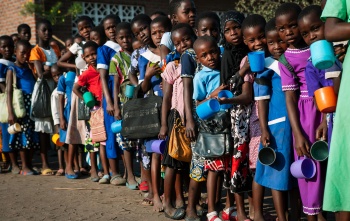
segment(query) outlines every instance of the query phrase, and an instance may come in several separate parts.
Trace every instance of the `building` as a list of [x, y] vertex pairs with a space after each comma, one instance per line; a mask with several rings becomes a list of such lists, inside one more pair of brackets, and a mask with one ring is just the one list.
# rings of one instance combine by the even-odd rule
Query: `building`
[[[123, 21], [129, 21], [136, 15], [140, 13], [150, 14], [156, 11], [162, 11], [166, 13], [168, 12], [169, 0], [76, 0], [73, 2], [81, 2], [83, 9], [82, 15], [87, 15], [94, 19], [96, 26], [103, 18], [103, 17], [109, 14], [114, 13], [120, 16]], [[0, 36], [5, 34], [9, 35], [17, 32], [16, 27], [23, 22], [29, 24], [32, 29], [32, 38], [31, 43], [35, 44], [36, 40], [35, 31], [36, 30], [35, 23], [36, 16], [31, 16], [25, 17], [20, 14], [20, 12], [24, 4], [30, 0], [1, 0], [0, 7], [0, 14], [2, 14], [2, 19], [0, 19]], [[198, 13], [205, 11], [216, 11], [219, 15], [228, 10], [234, 8], [234, 1], [224, 0], [213, 1], [211, 0], [194, 0]], [[77, 34], [75, 19], [68, 17], [65, 22], [54, 26], [53, 34], [62, 40]], [[65, 11], [71, 5], [72, 1], [70, 0], [60, 0], [63, 4], [62, 11]], [[45, 8], [50, 8], [58, 1], [51, 0], [45, 0]], [[43, 0], [34, 0], [35, 2], [39, 3]]]

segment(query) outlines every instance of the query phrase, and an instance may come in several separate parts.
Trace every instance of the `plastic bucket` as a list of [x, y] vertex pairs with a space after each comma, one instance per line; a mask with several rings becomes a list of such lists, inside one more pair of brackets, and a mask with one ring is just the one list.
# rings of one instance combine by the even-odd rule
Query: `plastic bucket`
[[54, 134], [52, 137], [52, 141], [56, 146], [60, 146], [59, 147], [64, 145], [64, 143], [59, 141], [60, 136], [58, 135], [60, 134]]
[[68, 72], [67, 72], [65, 80], [67, 83], [72, 83], [73, 84], [75, 80], [76, 74], [75, 72], [70, 71]]
[[14, 124], [10, 126], [9, 126], [7, 130], [9, 134], [15, 134], [22, 131], [21, 129], [21, 125], [18, 123], [16, 123]]
[[133, 98], [134, 91], [135, 87], [134, 85], [128, 84], [127, 86], [126, 84], [125, 95], [126, 97], [131, 99], [132, 98]]
[[306, 157], [302, 158], [304, 159], [298, 159], [297, 161], [293, 162], [290, 168], [291, 173], [295, 178], [302, 179], [310, 179], [314, 177], [316, 173], [316, 166], [312, 159], [310, 159]]
[[270, 147], [264, 147], [259, 151], [258, 156], [258, 158], [261, 164], [268, 166], [272, 165], [275, 162], [276, 158], [276, 154], [274, 150]]
[[264, 70], [265, 66], [265, 52], [263, 51], [254, 51], [256, 52], [252, 52], [248, 53], [248, 57], [251, 71], [254, 72], [260, 72]]
[[197, 106], [196, 110], [197, 114], [198, 115], [200, 119], [205, 120], [211, 117], [216, 113], [220, 111], [220, 104], [218, 100], [216, 99], [210, 99]]
[[90, 92], [85, 92], [83, 95], [84, 102], [87, 106], [91, 108], [94, 107], [95, 103], [95, 99], [92, 93]]
[[164, 140], [154, 140], [151, 144], [151, 146], [152, 152], [160, 154], [163, 154], [166, 146], [166, 141]]
[[122, 120], [118, 120], [114, 122], [111, 124], [111, 129], [113, 133], [120, 133], [122, 129]]
[[[227, 90], [223, 90], [219, 92], [218, 95], [219, 98], [233, 98], [233, 93], [231, 91]], [[224, 109], [222, 110], [228, 109], [233, 107], [233, 105], [231, 104], [221, 104], [220, 107], [220, 109]]]
[[334, 51], [332, 43], [331, 43], [326, 40], [320, 40], [315, 42], [310, 45], [311, 57], [313, 65], [317, 68], [323, 70], [332, 67], [335, 61], [335, 58]]
[[319, 161], [323, 161], [327, 159], [329, 155], [329, 150], [327, 142], [326, 142], [322, 140], [318, 140], [320, 141], [317, 141], [311, 146], [310, 151], [311, 157], [315, 160]]
[[314, 92], [316, 103], [318, 108], [320, 112], [326, 113], [330, 113], [335, 111], [336, 110], [337, 98], [335, 94], [334, 89], [332, 86], [328, 86], [319, 89]]

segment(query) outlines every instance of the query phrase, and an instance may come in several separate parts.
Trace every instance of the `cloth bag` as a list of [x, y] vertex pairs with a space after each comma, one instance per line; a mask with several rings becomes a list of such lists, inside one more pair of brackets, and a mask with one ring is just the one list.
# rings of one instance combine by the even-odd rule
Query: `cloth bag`
[[99, 108], [95, 110], [92, 110], [91, 113], [90, 123], [91, 131], [91, 135], [93, 142], [102, 142], [107, 140], [106, 129], [105, 130], [104, 119], [103, 109]]
[[162, 97], [156, 96], [151, 88], [149, 92], [149, 96], [147, 97], [138, 98], [138, 93], [139, 95], [141, 87], [140, 85], [135, 88], [134, 97], [123, 105], [123, 115], [122, 113], [123, 123], [122, 130], [121, 132], [122, 136], [128, 139], [140, 139], [157, 137], [161, 127], [161, 113]]
[[51, 107], [51, 94], [52, 92], [46, 80], [44, 79], [38, 79], [35, 85], [32, 96], [32, 100], [31, 117], [38, 118], [43, 118], [50, 117], [52, 116]]
[[90, 108], [86, 106], [83, 100], [79, 98], [78, 99], [78, 120], [90, 120]]
[[[13, 95], [12, 102], [14, 113], [17, 118], [22, 118], [26, 116], [26, 111], [23, 96], [22, 90], [18, 89], [17, 86], [17, 80], [16, 73], [14, 69], [12, 69], [13, 73]], [[3, 106], [0, 110], [0, 122], [3, 123], [8, 123], [8, 115], [7, 98], [7, 94], [6, 92], [4, 93], [0, 93], [0, 103], [4, 105]]]

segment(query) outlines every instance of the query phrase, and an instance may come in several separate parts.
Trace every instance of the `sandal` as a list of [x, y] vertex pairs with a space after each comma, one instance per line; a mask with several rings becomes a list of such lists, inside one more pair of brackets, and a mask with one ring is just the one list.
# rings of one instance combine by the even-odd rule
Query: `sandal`
[[63, 169], [59, 169], [56, 173], [55, 175], [58, 176], [63, 176], [64, 174], [64, 170]]
[[148, 198], [144, 198], [141, 203], [141, 205], [148, 206], [153, 206], [153, 200]]
[[113, 176], [110, 181], [111, 184], [114, 185], [125, 185], [126, 183], [126, 179], [124, 179], [120, 174], [116, 174], [118, 175]]
[[11, 171], [12, 174], [20, 174], [21, 170], [17, 167], [16, 168], [12, 168]]
[[144, 181], [139, 184], [139, 189], [143, 192], [148, 192], [149, 191], [149, 187], [147, 181]]
[[93, 182], [99, 182], [100, 178], [98, 177], [90, 177], [90, 180]]
[[84, 168], [80, 168], [80, 174], [84, 176], [90, 175], [88, 171]]
[[99, 184], [109, 184], [110, 182], [110, 176], [109, 175], [105, 175], [99, 180]]
[[164, 211], [165, 217], [168, 218], [175, 220], [179, 220], [184, 218], [185, 214], [185, 210], [183, 208], [180, 208], [176, 209], [174, 214], [175, 215], [171, 216]]
[[139, 189], [138, 184], [135, 179], [136, 184], [128, 184], [130, 183], [126, 182], [126, 187], [127, 187], [131, 190], [138, 190]]
[[41, 172], [41, 175], [47, 176], [51, 176], [54, 175], [54, 172], [49, 168], [45, 169], [44, 168]]
[[237, 216], [236, 212], [227, 213], [224, 211], [221, 212], [221, 217], [223, 221], [237, 221], [236, 214]]

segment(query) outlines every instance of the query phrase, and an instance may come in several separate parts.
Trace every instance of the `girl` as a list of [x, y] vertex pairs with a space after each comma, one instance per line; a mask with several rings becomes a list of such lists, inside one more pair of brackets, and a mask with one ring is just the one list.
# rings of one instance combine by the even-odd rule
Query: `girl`
[[106, 35], [103, 27], [101, 26], [95, 26], [97, 27], [93, 27], [90, 32], [90, 40], [95, 42], [99, 47], [105, 44], [107, 40], [107, 36]]
[[[224, 37], [223, 42], [224, 50], [221, 67], [221, 83], [228, 85], [235, 96], [235, 97], [226, 101], [235, 104], [231, 110], [231, 118], [232, 126], [231, 131], [234, 142], [234, 148], [232, 160], [231, 183], [231, 192], [234, 193], [234, 198], [236, 202], [237, 212], [237, 221], [247, 220], [247, 216], [244, 209], [244, 192], [251, 191], [252, 178], [249, 169], [249, 162], [248, 158], [249, 152], [248, 144], [249, 140], [249, 119], [251, 115], [252, 89], [252, 76], [250, 72], [250, 66], [245, 57], [249, 51], [248, 47], [244, 44], [243, 39], [241, 26], [245, 16], [239, 12], [233, 11], [229, 11], [223, 16], [221, 21], [222, 31]], [[232, 219], [233, 211], [233, 197], [229, 192], [226, 201], [226, 207], [223, 212], [223, 219], [227, 220]]]
[[[33, 92], [35, 83], [35, 79], [32, 72], [29, 68], [27, 63], [30, 55], [31, 47], [28, 41], [22, 40], [18, 40], [16, 47], [16, 60], [14, 66], [9, 67], [6, 77], [7, 87], [6, 86], [8, 112], [9, 116], [8, 121], [9, 125], [13, 125], [15, 123], [20, 123], [22, 131], [17, 133], [10, 136], [9, 143], [11, 149], [19, 150], [22, 163], [22, 169], [20, 173], [23, 175], [33, 175], [34, 173], [31, 167], [31, 158], [28, 153], [29, 150], [35, 149], [39, 149], [39, 134], [33, 130], [35, 127], [34, 121], [30, 119], [31, 99], [31, 93]], [[12, 104], [13, 96], [13, 88], [14, 78], [17, 83], [17, 88], [22, 90], [26, 111], [26, 116], [20, 119], [16, 119], [16, 118]]]
[[[278, 66], [278, 60], [280, 56], [287, 48], [287, 44], [281, 40], [275, 27], [275, 19], [273, 18], [266, 24], [265, 31], [267, 46], [269, 51], [272, 56], [265, 59], [266, 66], [264, 71], [257, 73], [256, 79], [254, 83], [254, 89], [255, 99], [258, 103], [259, 120], [261, 131], [261, 143], [259, 149], [268, 146], [274, 149], [278, 153], [276, 160], [272, 166], [266, 166], [257, 161], [255, 177], [253, 184], [254, 220], [264, 220], [262, 208], [264, 193], [264, 187], [271, 188], [274, 204], [279, 221], [286, 221], [286, 196], [285, 191], [290, 190], [292, 186], [292, 178], [289, 170], [291, 163], [291, 155], [292, 157], [291, 147], [292, 141], [290, 124], [288, 118], [284, 94], [281, 89], [282, 89], [280, 73]], [[260, 29], [252, 39], [258, 39], [261, 34]], [[249, 42], [248, 47], [252, 46]]]
[[[284, 64], [279, 63], [279, 67], [281, 72], [282, 86], [282, 90], [285, 91], [288, 114], [292, 128], [294, 140], [294, 156], [295, 160], [303, 156], [310, 156], [308, 151], [311, 144], [316, 141], [316, 134], [320, 131], [326, 131], [326, 119], [322, 120], [322, 116], [320, 112], [316, 110], [313, 98], [308, 95], [308, 87], [305, 80], [305, 69], [307, 61], [310, 56], [310, 51], [303, 39], [298, 28], [297, 18], [301, 10], [297, 4], [293, 3], [283, 3], [276, 11], [276, 27], [282, 40], [289, 44], [289, 48], [286, 50], [284, 55], [290, 66], [294, 69], [294, 73], [291, 73]], [[322, 204], [322, 197], [324, 185], [325, 167], [319, 162], [315, 161], [317, 173], [313, 179], [298, 179], [298, 183], [304, 212], [307, 216], [308, 220], [324, 220], [321, 212]]]
[[31, 38], [31, 29], [29, 25], [27, 24], [21, 24], [17, 27], [18, 37], [21, 40], [25, 40], [29, 42]]
[[[184, 115], [183, 92], [183, 87], [182, 78], [180, 77], [181, 71], [181, 64], [177, 65], [177, 61], [173, 61], [169, 63], [168, 62], [165, 70], [162, 74], [163, 82], [163, 88], [164, 94], [162, 106], [162, 126], [159, 135], [159, 139], [166, 139], [167, 134], [169, 137], [174, 123], [178, 117], [181, 119], [181, 123], [185, 121]], [[186, 211], [182, 208], [173, 208], [172, 201], [173, 203], [172, 194], [174, 191], [173, 187], [175, 187], [175, 202], [179, 202], [183, 203], [183, 198], [181, 176], [181, 170], [187, 169], [187, 163], [173, 159], [168, 153], [169, 143], [163, 157], [162, 163], [166, 168], [164, 182], [164, 198], [163, 203], [166, 216], [175, 219], [179, 219], [183, 217]], [[176, 51], [181, 54], [192, 47], [196, 37], [192, 29], [188, 25], [182, 24], [177, 24], [172, 30], [172, 41], [176, 43]], [[187, 216], [185, 220], [190, 219]]]
[[210, 36], [214, 38], [218, 43], [220, 39], [220, 19], [216, 13], [214, 12], [204, 12], [199, 15], [196, 20], [195, 27], [195, 32], [198, 37], [205, 36]]
[[[49, 66], [44, 62], [48, 62], [52, 64], [55, 64], [60, 56], [60, 52], [58, 47], [52, 47], [49, 45], [52, 35], [52, 27], [51, 23], [47, 20], [42, 20], [37, 23], [38, 28], [37, 33], [39, 40], [38, 44], [32, 49], [29, 60], [34, 66], [34, 73], [38, 79], [37, 78], [36, 89], [38, 86], [40, 81], [44, 80], [48, 85], [50, 89], [50, 92], [52, 92], [54, 88], [54, 82], [51, 75]], [[40, 138], [40, 151], [42, 163], [42, 175], [53, 175], [53, 171], [49, 167], [48, 159], [47, 154], [47, 148], [50, 142], [50, 133], [54, 132], [53, 131], [52, 120], [51, 116], [46, 118], [34, 118], [35, 122], [35, 131], [39, 132]]]
[[[333, 131], [333, 134], [328, 163], [326, 184], [325, 188], [323, 209], [329, 211], [339, 211], [340, 213], [336, 220], [350, 220], [350, 204], [348, 200], [349, 196], [349, 193], [346, 188], [348, 186], [350, 166], [343, 156], [349, 155], [348, 145], [350, 142], [348, 134], [349, 128], [345, 122], [348, 122], [349, 118], [348, 112], [349, 106], [347, 100], [349, 89], [348, 85], [349, 79], [349, 75], [345, 73], [342, 77], [343, 84], [340, 86], [336, 113]], [[336, 42], [350, 39], [349, 24], [349, 14], [350, 6], [346, 0], [338, 1], [328, 0], [321, 17], [322, 19], [326, 19], [325, 30], [325, 36], [328, 41]], [[349, 69], [349, 51], [345, 57], [343, 69], [346, 73]]]

